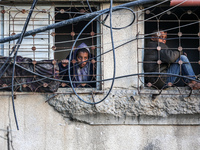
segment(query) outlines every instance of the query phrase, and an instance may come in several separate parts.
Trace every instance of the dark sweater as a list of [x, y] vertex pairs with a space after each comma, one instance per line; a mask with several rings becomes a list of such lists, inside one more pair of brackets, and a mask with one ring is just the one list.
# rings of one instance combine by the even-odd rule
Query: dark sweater
[[[173, 63], [179, 58], [182, 53], [177, 50], [170, 50], [166, 44], [158, 42], [152, 41], [150, 42], [149, 42], [144, 52], [144, 62], [143, 69], [144, 67], [144, 72], [155, 72], [166, 73], [171, 63]], [[167, 79], [166, 76], [159, 77], [159, 78], [154, 75], [148, 76], [149, 77], [145, 76], [145, 82], [149, 82], [156, 86], [156, 87], [160, 89], [161, 88], [164, 86]], [[156, 62], [160, 59], [162, 63], [160, 65]], [[158, 51], [157, 48], [159, 45], [161, 48], [162, 49]]]

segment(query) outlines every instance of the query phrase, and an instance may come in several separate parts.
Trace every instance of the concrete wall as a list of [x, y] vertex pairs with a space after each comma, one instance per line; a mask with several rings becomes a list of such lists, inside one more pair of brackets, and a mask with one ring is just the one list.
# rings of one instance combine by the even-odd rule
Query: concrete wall
[[[1, 120], [0, 125], [0, 146], [2, 150], [8, 150], [7, 141], [1, 137], [6, 137], [6, 131], [2, 130], [7, 128], [7, 127], [11, 122], [12, 130], [12, 144], [15, 150], [81, 150], [85, 149], [90, 150], [128, 150], [126, 149], [140, 150], [198, 150], [200, 146], [200, 135], [199, 137], [200, 128], [199, 124], [193, 124], [191, 123], [187, 125], [157, 124], [148, 125], [140, 124], [130, 125], [120, 124], [113, 124], [107, 125], [99, 124], [93, 125], [75, 120], [71, 121], [65, 118], [48, 104], [44, 102], [48, 99], [45, 95], [35, 95], [27, 95], [18, 95], [15, 101], [17, 117], [18, 118], [19, 130], [17, 130], [13, 118], [12, 108], [10, 96], [1, 96], [0, 107], [0, 116]], [[105, 113], [101, 121], [105, 121], [106, 115]], [[200, 120], [195, 118], [195, 114], [193, 120]], [[183, 115], [181, 119], [184, 119]], [[194, 116], [190, 116], [191, 119]], [[8, 121], [10, 117], [11, 121]], [[187, 122], [187, 119], [184, 120]]]
[[[129, 43], [119, 48], [115, 49], [116, 57], [116, 77], [118, 76], [122, 76], [137, 73], [139, 72], [138, 68], [139, 69], [137, 61], [138, 61], [138, 58], [142, 58], [142, 51], [137, 52], [137, 46], [142, 47], [142, 40], [137, 41], [137, 40], [134, 41]], [[114, 46], [116, 47], [132, 39], [136, 38], [138, 32], [139, 30], [141, 35], [144, 31], [143, 23], [140, 24], [140, 29], [143, 29], [141, 30], [137, 29], [137, 25], [135, 21], [132, 25], [124, 29], [118, 30], [113, 29], [113, 36]], [[114, 12], [113, 11], [112, 18], [112, 24], [113, 28], [121, 28], [127, 26], [133, 21], [134, 17], [132, 13], [128, 10], [122, 10]], [[113, 71], [114, 67], [113, 58], [113, 53], [112, 51], [102, 56], [103, 64], [102, 66], [103, 70], [103, 74], [105, 79], [114, 77], [113, 76]], [[112, 49], [111, 41], [110, 28], [108, 28], [104, 26], [102, 26], [102, 34], [103, 32], [102, 39], [102, 53], [107, 52], [107, 51]], [[115, 83], [114, 87], [123, 88], [128, 88], [132, 86], [137, 86], [137, 78], [138, 77], [134, 76], [133, 77], [120, 79], [115, 81]], [[111, 81], [104, 83], [104, 87], [105, 89], [110, 87]], [[110, 18], [109, 16], [105, 23], [106, 25], [110, 26]], [[109, 8], [109, 4], [104, 4], [101, 9], [104, 9]], [[137, 8], [133, 8], [133, 12], [137, 12]], [[103, 15], [104, 19], [106, 15]], [[120, 4], [116, 4], [114, 5], [118, 5]], [[137, 16], [135, 19], [137, 20]], [[141, 16], [140, 19], [142, 19]]]
[[[0, 149], [4, 150], [8, 149], [7, 138], [7, 133], [6, 129], [10, 125], [11, 129], [9, 136], [12, 141], [12, 145], [15, 150], [108, 150], [186, 150], [198, 150], [200, 146], [200, 138], [199, 134], [200, 128], [200, 104], [198, 95], [189, 97], [177, 95], [160, 95], [152, 99], [151, 89], [142, 89], [149, 94], [139, 94], [135, 87], [137, 84], [137, 78], [133, 77], [116, 80], [113, 90], [103, 103], [95, 105], [89, 105], [82, 102], [71, 92], [66, 93], [66, 88], [58, 89], [60, 94], [45, 103], [52, 95], [28, 93], [16, 93], [15, 106], [16, 104], [16, 111], [19, 127], [19, 131], [16, 128], [12, 110], [11, 97], [9, 92], [1, 92], [0, 105]], [[138, 43], [142, 48], [142, 41], [133, 42], [116, 50], [116, 55], [117, 63], [116, 76], [126, 75], [138, 72], [139, 68], [137, 64], [137, 55], [142, 59], [142, 52], [138, 53], [135, 51]], [[124, 30], [114, 31], [114, 36], [115, 46], [119, 45], [125, 41], [134, 38], [137, 33], [136, 31], [143, 30], [142, 23], [137, 30], [136, 24]], [[104, 98], [107, 93], [110, 86], [110, 82], [105, 82], [102, 91], [97, 91], [100, 93], [92, 95], [90, 90], [79, 90], [79, 92], [84, 92], [87, 94], [80, 94], [81, 98], [88, 102], [98, 101]], [[123, 10], [114, 14], [113, 26], [117, 27], [126, 25], [131, 22], [133, 16]], [[104, 55], [102, 65], [104, 78], [112, 78], [113, 66], [112, 53]], [[102, 27], [103, 36], [102, 37], [103, 53], [111, 49], [110, 38], [110, 33], [108, 28]], [[170, 91], [179, 92], [173, 88], [163, 91], [165, 94]], [[110, 5], [106, 4], [100, 8], [106, 8]], [[187, 91], [180, 90], [186, 93]]]

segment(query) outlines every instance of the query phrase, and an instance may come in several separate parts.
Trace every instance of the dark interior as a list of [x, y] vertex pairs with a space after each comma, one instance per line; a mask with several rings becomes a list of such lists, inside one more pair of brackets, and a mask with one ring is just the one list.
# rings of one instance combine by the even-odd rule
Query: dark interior
[[[56, 45], [55, 43], [56, 49], [57, 51], [60, 50], [71, 49], [73, 42], [67, 42], [73, 40], [75, 40], [77, 36], [80, 32], [85, 26], [89, 21], [80, 21], [80, 22], [64, 26], [65, 27], [56, 28], [55, 31], [56, 34], [55, 39]], [[70, 19], [79, 16], [83, 14], [78, 13], [82, 10], [85, 10], [85, 8], [81, 7], [60, 7], [56, 7], [55, 12], [58, 12], [55, 17], [57, 23], [58, 22], [64, 20]], [[95, 21], [89, 25], [83, 32], [79, 39], [84, 38], [91, 37], [90, 32], [93, 31], [96, 33], [96, 21]], [[76, 47], [83, 42], [87, 44], [85, 45], [91, 46], [93, 42], [94, 45], [96, 44], [96, 37], [95, 39], [94, 37], [92, 42], [92, 38], [91, 38], [83, 40], [79, 41], [78, 40], [75, 46]], [[64, 51], [62, 52], [55, 52], [55, 59], [60, 60], [67, 58], [65, 57], [71, 52], [69, 51]], [[62, 9], [67, 10], [69, 11], [67, 12], [71, 11], [73, 13], [59, 13], [58, 11]], [[71, 36], [71, 32], [73, 31], [75, 32], [75, 36], [73, 37]], [[67, 41], [65, 43], [56, 43], [60, 41]], [[77, 12], [77, 14], [75, 13], [73, 12]], [[94, 53], [96, 52], [91, 52]]]

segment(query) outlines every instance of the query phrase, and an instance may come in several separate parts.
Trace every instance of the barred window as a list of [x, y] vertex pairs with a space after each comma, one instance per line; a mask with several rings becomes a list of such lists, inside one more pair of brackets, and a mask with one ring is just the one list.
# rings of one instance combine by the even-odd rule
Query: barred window
[[[43, 60], [52, 59], [54, 58], [53, 54], [53, 50], [49, 47], [53, 44], [53, 39], [50, 35], [50, 31], [44, 31], [46, 32], [38, 33], [35, 35], [24, 37], [19, 50], [18, 55], [25, 56], [33, 59], [34, 60]], [[6, 37], [14, 35], [21, 33], [22, 30], [28, 14], [30, 7], [26, 6], [8, 6], [3, 8], [1, 12], [4, 25], [1, 26], [2, 30], [0, 31], [4, 31], [4, 34], [0, 34], [5, 37]], [[38, 6], [33, 13], [31, 19], [27, 28], [27, 31], [31, 30], [45, 26], [52, 24], [55, 21], [51, 18], [55, 15], [54, 14], [52, 7], [48, 6]], [[17, 40], [12, 40], [14, 41], [8, 41], [10, 42], [4, 44], [4, 49], [0, 49], [4, 55], [4, 56], [8, 56], [12, 50], [13, 46], [16, 44]]]
[[[30, 58], [33, 65], [33, 70], [35, 73], [35, 65], [42, 63], [50, 63], [52, 62], [43, 60], [51, 60], [55, 67], [55, 62], [60, 63], [64, 59], [66, 59], [70, 52], [73, 44], [76, 38], [80, 32], [83, 28], [90, 20], [80, 20], [80, 22], [71, 24], [66, 26], [42, 32], [28, 36], [24, 37], [18, 52], [18, 55], [23, 57]], [[35, 8], [30, 20], [27, 30], [28, 31], [32, 30], [46, 26], [65, 20], [74, 18], [85, 14], [90, 13], [89, 7], [81, 3], [77, 4], [72, 3], [69, 5], [64, 6], [59, 5], [51, 4], [53, 5], [48, 4], [44, 6], [38, 5]], [[96, 81], [101, 79], [101, 57], [95, 57], [100, 55], [101, 48], [100, 43], [100, 36], [101, 36], [99, 24], [97, 21], [93, 21], [83, 32], [80, 36], [75, 45], [74, 50], [82, 43], [86, 44], [90, 52], [91, 56], [88, 61], [92, 67], [92, 73], [82, 75], [90, 76], [90, 81]], [[0, 19], [2, 20], [0, 25], [1, 33], [1, 38], [2, 38], [21, 33], [23, 27], [29, 12], [30, 6], [15, 5], [13, 2], [13, 6], [7, 6], [1, 7], [1, 14]], [[6, 57], [8, 57], [17, 41], [18, 40], [14, 40], [1, 44], [0, 50], [1, 55]], [[91, 87], [88, 83], [88, 86], [81, 86], [84, 87], [101, 89], [101, 84], [94, 82]], [[99, 9], [98, 5], [91, 5], [92, 11], [96, 11]], [[70, 84], [66, 83], [60, 83], [60, 87], [70, 87]], [[73, 59], [71, 59], [71, 64], [74, 65]], [[76, 81], [73, 77], [72, 77], [72, 81]], [[44, 86], [49, 86], [45, 82]], [[74, 54], [73, 58], [77, 61]], [[54, 74], [56, 72], [54, 66]], [[71, 72], [72, 75], [75, 70]], [[77, 78], [78, 76], [73, 75]], [[35, 75], [32, 76], [35, 78]], [[43, 84], [38, 85], [42, 86]]]
[[[150, 57], [157, 55], [157, 59], [153, 61], [141, 58], [139, 59], [138, 63], [143, 65], [143, 67], [148, 66], [149, 68], [156, 66], [159, 68], [153, 72], [164, 73], [168, 73], [163, 71], [162, 64], [167, 63], [161, 61], [161, 47], [159, 43], [154, 47], [149, 46], [148, 42], [152, 41], [152, 36], [160, 33], [157, 31], [164, 31], [167, 35], [166, 44], [170, 50], [179, 52], [181, 56], [182, 55], [186, 55], [190, 62], [196, 78], [200, 73], [199, 63], [200, 57], [200, 37], [199, 39], [200, 34], [199, 17], [200, 11], [198, 7], [178, 7], [171, 9], [170, 7], [160, 6], [161, 7], [156, 7], [149, 9], [144, 12], [145, 28], [144, 42], [144, 52], [151, 52], [148, 50], [154, 49], [155, 54], [152, 53]], [[147, 91], [151, 93], [160, 94], [163, 89], [171, 87], [178, 89], [177, 93], [173, 91], [170, 93], [170, 90], [168, 90], [168, 94], [188, 94], [190, 92], [183, 92], [183, 90], [179, 90], [183, 87], [186, 87], [190, 89], [188, 84], [187, 79], [179, 77], [176, 78], [175, 82], [169, 84], [166, 79], [169, 75], [154, 74], [154, 75], [149, 74], [144, 76], [139, 76], [139, 83], [144, 85], [144, 87], [150, 87], [151, 91], [145, 90], [140, 93], [147, 92]], [[184, 75], [183, 71], [180, 66], [185, 62], [178, 61], [173, 63], [179, 64], [180, 68], [180, 75]], [[157, 82], [162, 82], [165, 87], [159, 87]], [[143, 47], [138, 47], [138, 51], [143, 50]], [[160, 35], [156, 37], [164, 40]], [[156, 80], [148, 80], [154, 78]], [[166, 64], [171, 66], [173, 64]], [[145, 69], [150, 70], [152, 69]]]
[[[73, 49], [71, 57], [71, 61], [70, 61], [73, 68], [69, 71], [71, 71], [71, 79], [74, 81], [84, 80], [95, 81], [97, 76], [96, 75], [96, 71], [98, 72], [100, 68], [99, 65], [100, 61], [100, 57], [94, 57], [98, 55], [99, 55], [100, 47], [99, 42], [100, 34], [99, 29], [100, 31], [99, 25], [97, 21], [93, 21], [82, 33], [79, 37], [74, 48]], [[54, 58], [60, 61], [64, 60], [65, 59], [69, 59], [70, 52], [73, 44], [79, 34], [87, 24], [90, 20], [85, 20], [55, 29], [55, 35], [53, 32], [52, 35], [55, 36], [55, 45], [53, 48], [55, 49]], [[89, 8], [85, 6], [85, 7], [78, 5], [77, 6], [65, 7], [55, 7], [55, 22], [57, 22], [69, 19], [83, 15], [90, 12]], [[79, 46], [84, 45], [89, 51], [88, 61], [89, 60], [85, 67], [89, 67], [86, 71], [85, 75], [80, 75], [77, 70], [79, 67], [77, 59], [76, 52], [81, 47]], [[74, 84], [76, 88], [77, 87], [85, 87], [89, 88], [92, 87], [96, 87], [96, 83], [87, 83], [85, 84]], [[67, 80], [69, 80], [68, 73], [64, 74], [63, 73], [63, 78]], [[70, 87], [70, 84], [62, 83], [62, 87]], [[98, 7], [96, 5], [95, 7], [91, 7], [92, 11], [97, 11]], [[100, 88], [98, 83], [97, 86]], [[69, 68], [64, 68], [67, 69]]]

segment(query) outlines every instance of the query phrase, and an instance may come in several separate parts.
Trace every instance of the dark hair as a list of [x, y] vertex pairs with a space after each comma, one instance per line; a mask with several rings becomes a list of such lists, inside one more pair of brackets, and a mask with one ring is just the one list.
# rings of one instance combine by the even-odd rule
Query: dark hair
[[152, 32], [153, 33], [152, 36], [155, 37], [159, 37], [160, 36], [160, 32], [162, 32], [166, 33], [167, 32], [162, 29], [157, 29]]
[[166, 32], [165, 31], [161, 29], [160, 30], [156, 29], [158, 30], [154, 30], [152, 36], [151, 37], [151, 41], [158, 41], [158, 40], [161, 36], [161, 32], [168, 33]]
[[79, 49], [78, 49], [76, 53], [76, 59], [77, 57], [78, 56], [80, 52], [84, 52], [85, 54], [85, 51], [88, 55], [88, 59], [89, 57], [89, 51], [87, 49], [83, 48]]

